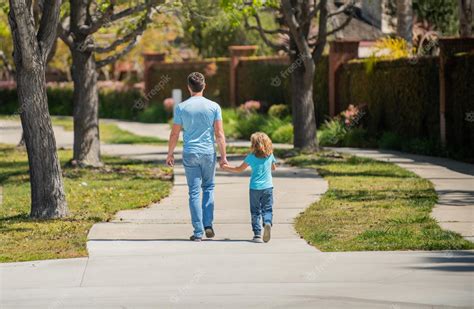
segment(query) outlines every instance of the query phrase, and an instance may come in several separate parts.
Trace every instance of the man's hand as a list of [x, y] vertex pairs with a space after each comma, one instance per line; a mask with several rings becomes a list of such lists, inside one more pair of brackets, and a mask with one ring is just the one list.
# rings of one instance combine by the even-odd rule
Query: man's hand
[[174, 155], [172, 154], [168, 154], [167, 158], [166, 159], [166, 164], [171, 167], [175, 166], [174, 165]]
[[219, 164], [222, 169], [225, 165], [228, 165], [228, 161], [227, 161], [226, 157], [221, 157], [219, 161]]

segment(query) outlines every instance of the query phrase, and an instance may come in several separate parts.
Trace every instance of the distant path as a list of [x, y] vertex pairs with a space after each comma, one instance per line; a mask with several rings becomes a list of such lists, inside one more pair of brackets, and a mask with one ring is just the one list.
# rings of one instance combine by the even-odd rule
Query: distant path
[[443, 158], [416, 155], [393, 151], [372, 150], [352, 148], [330, 148], [339, 152], [394, 163], [403, 168], [413, 172], [423, 178], [430, 180], [433, 184], [438, 196], [438, 202], [432, 212], [432, 216], [437, 220], [443, 229], [450, 230], [458, 233], [467, 239], [474, 242], [474, 165]]

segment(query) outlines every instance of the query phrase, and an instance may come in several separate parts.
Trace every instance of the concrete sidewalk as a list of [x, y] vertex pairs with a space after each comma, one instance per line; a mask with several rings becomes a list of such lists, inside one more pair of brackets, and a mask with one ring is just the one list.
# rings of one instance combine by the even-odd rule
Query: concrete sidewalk
[[430, 180], [433, 184], [438, 196], [438, 202], [433, 210], [432, 215], [439, 223], [443, 229], [450, 230], [458, 233], [470, 241], [474, 241], [474, 165], [443, 158], [417, 155], [393, 151], [372, 150], [352, 148], [329, 148], [338, 152], [394, 163], [403, 168], [413, 172], [423, 178]]

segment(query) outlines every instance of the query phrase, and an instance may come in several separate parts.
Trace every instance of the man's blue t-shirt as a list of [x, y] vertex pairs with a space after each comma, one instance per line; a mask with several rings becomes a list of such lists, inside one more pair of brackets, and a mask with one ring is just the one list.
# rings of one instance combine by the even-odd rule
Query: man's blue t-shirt
[[245, 158], [244, 162], [248, 164], [252, 169], [250, 181], [250, 189], [257, 190], [261, 190], [268, 189], [273, 187], [272, 178], [272, 164], [277, 162], [273, 154], [267, 157], [261, 158], [257, 157], [252, 153]]
[[214, 123], [215, 121], [222, 120], [222, 115], [220, 106], [216, 103], [201, 96], [192, 96], [187, 100], [176, 105], [174, 111], [174, 123], [182, 126], [183, 130], [184, 149], [183, 150], [184, 153], [195, 153], [210, 154], [215, 152]]

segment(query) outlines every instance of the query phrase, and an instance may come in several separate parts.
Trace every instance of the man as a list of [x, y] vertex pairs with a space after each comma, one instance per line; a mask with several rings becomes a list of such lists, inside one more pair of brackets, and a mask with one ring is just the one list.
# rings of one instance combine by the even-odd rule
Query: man
[[[217, 143], [221, 157], [219, 163], [221, 167], [228, 163], [226, 157], [226, 145], [220, 105], [202, 96], [206, 85], [204, 76], [200, 73], [194, 72], [187, 77], [188, 88], [191, 98], [175, 106], [174, 113], [174, 123], [170, 135], [166, 163], [170, 166], [174, 166], [174, 150], [177, 144], [181, 129], [183, 129], [184, 144], [183, 153], [183, 161], [189, 192], [189, 205], [194, 232], [189, 240], [196, 241], [201, 241], [204, 234], [209, 238], [214, 237], [213, 223], [215, 174], [216, 159], [215, 142]], [[200, 201], [201, 189], [202, 191], [202, 202]]]

